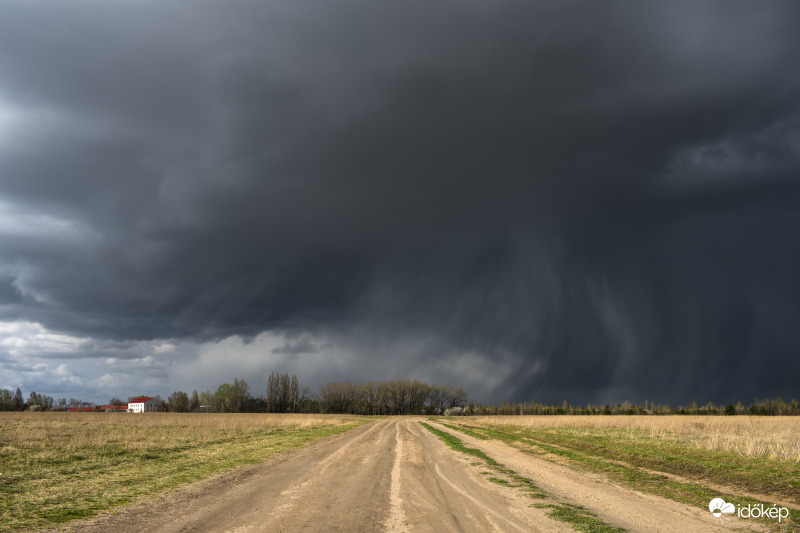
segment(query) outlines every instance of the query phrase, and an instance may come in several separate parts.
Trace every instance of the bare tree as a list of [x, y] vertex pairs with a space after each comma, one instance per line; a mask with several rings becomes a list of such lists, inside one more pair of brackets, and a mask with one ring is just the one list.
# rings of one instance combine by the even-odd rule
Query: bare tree
[[279, 392], [280, 387], [279, 376], [276, 372], [271, 372], [268, 378], [266, 392], [267, 410], [270, 412], [278, 412]]
[[197, 390], [194, 390], [191, 397], [188, 408], [188, 412], [194, 412], [199, 410], [200, 404], [200, 399]]
[[188, 411], [189, 405], [189, 398], [187, 393], [180, 391], [174, 391], [168, 398], [167, 403], [167, 407], [170, 412], [178, 412], [183, 413]]
[[289, 410], [292, 412], [297, 412], [298, 407], [300, 399], [300, 393], [301, 393], [299, 381], [295, 375], [292, 375], [290, 380], [289, 387], [289, 392], [288, 396], [289, 402]]
[[307, 390], [302, 387], [296, 375], [291, 375], [284, 373], [271, 372], [268, 378], [266, 393], [266, 404], [268, 412], [298, 412], [301, 400], [307, 396]]
[[381, 384], [377, 382], [370, 382], [359, 387], [359, 394], [361, 402], [363, 406], [363, 410], [360, 414], [373, 415], [371, 416], [382, 414], [382, 403]]
[[231, 412], [242, 412], [242, 410], [247, 401], [250, 397], [249, 392], [249, 386], [244, 379], [240, 380], [238, 378], [234, 380], [234, 384], [230, 387], [229, 398], [230, 403], [229, 407]]
[[12, 410], [16, 411], [20, 411], [24, 410], [25, 406], [25, 402], [20, 388], [17, 388], [11, 402]]
[[338, 382], [336, 383], [329, 383], [321, 387], [319, 395], [322, 412], [337, 413], [351, 413], [356, 399], [358, 395], [358, 386], [349, 382]]
[[460, 407], [464, 407], [467, 402], [467, 395], [465, 391], [460, 387], [447, 387], [447, 397], [446, 406], [447, 408]]
[[411, 382], [407, 382], [407, 402], [404, 414], [422, 414], [430, 390], [430, 386], [417, 380]]
[[428, 413], [436, 415], [440, 415], [443, 413], [448, 400], [448, 395], [447, 391], [448, 387], [440, 386], [431, 386], [428, 395]]

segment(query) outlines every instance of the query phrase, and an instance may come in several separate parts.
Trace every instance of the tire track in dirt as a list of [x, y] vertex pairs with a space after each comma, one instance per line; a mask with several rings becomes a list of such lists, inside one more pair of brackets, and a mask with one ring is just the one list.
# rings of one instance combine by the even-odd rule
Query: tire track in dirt
[[403, 440], [400, 438], [401, 432], [397, 430], [395, 434], [396, 442], [394, 457], [394, 461], [391, 476], [390, 502], [391, 508], [389, 517], [386, 526], [387, 531], [398, 532], [404, 532], [408, 531], [406, 527], [405, 515], [402, 507], [403, 501], [400, 496], [401, 480], [401, 466], [404, 455], [404, 451]]
[[[481, 440], [459, 432], [457, 436], [467, 446], [479, 449], [503, 465], [530, 479], [549, 494], [568, 502], [584, 506], [605, 523], [632, 531], [673, 533], [698, 532], [726, 532], [731, 530], [731, 526], [752, 531], [767, 531], [767, 527], [735, 517], [729, 524], [722, 525], [717, 523], [707, 510], [693, 508], [674, 501], [622, 487], [598, 475], [577, 471], [561, 464], [557, 464], [531, 455], [497, 440]], [[442, 431], [456, 433], [434, 422], [426, 422]]]
[[[307, 478], [300, 482], [295, 484], [281, 492], [280, 496], [284, 502], [270, 513], [274, 519], [293, 510], [297, 503], [301, 501], [303, 495], [313, 490], [315, 485], [319, 483], [320, 479], [324, 479], [325, 474], [331, 466], [336, 464], [348, 455], [355, 452], [354, 448], [358, 447], [362, 442], [371, 438], [375, 432], [386, 431], [387, 428], [385, 424], [375, 424], [370, 426], [367, 431], [358, 435], [349, 441], [325, 458], [319, 462], [315, 471], [315, 476]], [[362, 461], [367, 461], [368, 457], [364, 457]]]
[[402, 471], [402, 484], [401, 495], [404, 501], [409, 531], [420, 532], [462, 531], [467, 532], [546, 532], [574, 531], [568, 527], [547, 517], [544, 510], [531, 507], [532, 500], [516, 492], [489, 482], [480, 472], [482, 465], [473, 465], [471, 459], [450, 449], [437, 438], [421, 427], [417, 421], [406, 420], [401, 423], [401, 432], [408, 448], [410, 442], [419, 452], [419, 460], [407, 462]]

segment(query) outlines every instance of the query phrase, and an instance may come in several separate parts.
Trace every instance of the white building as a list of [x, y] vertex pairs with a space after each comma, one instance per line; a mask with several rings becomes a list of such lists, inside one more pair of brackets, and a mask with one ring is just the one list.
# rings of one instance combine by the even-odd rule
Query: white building
[[136, 398], [128, 403], [128, 412], [131, 413], [156, 412], [162, 411], [162, 407], [161, 402], [151, 397], [144, 397], [140, 398]]

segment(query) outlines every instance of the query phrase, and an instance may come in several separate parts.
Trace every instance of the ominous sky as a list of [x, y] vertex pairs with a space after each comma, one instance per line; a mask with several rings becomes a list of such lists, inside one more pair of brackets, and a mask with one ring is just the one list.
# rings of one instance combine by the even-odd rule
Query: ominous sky
[[313, 390], [326, 381], [408, 379], [463, 386], [475, 401], [719, 403], [767, 397], [800, 398], [800, 45], [799, 3], [735, 1], [606, 2], [305, 0], [301, 2], [97, 1], [0, 2], [0, 386], [104, 402], [112, 397], [214, 389], [223, 382], [243, 377], [259, 395], [271, 370], [294, 373]]

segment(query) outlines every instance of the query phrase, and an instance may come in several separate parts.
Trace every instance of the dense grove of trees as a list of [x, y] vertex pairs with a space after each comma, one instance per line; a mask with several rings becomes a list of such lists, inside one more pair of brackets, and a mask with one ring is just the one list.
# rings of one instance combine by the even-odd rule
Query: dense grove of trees
[[307, 388], [301, 388], [299, 381], [295, 375], [289, 376], [288, 373], [280, 374], [272, 372], [268, 378], [266, 393], [266, 410], [269, 412], [296, 412], [300, 411], [301, 402], [304, 403], [310, 396]]
[[[451, 407], [466, 405], [467, 396], [462, 388], [427, 384], [419, 381], [400, 380], [360, 384], [348, 382], [329, 383], [321, 387], [318, 394], [312, 395], [307, 387], [302, 386], [296, 376], [272, 372], [268, 378], [264, 396], [254, 397], [249, 394], [249, 385], [243, 380], [236, 379], [233, 385], [223, 384], [213, 395], [209, 390], [198, 394], [196, 390], [189, 401], [186, 411], [217, 412], [284, 412], [307, 413], [341, 413], [371, 415], [413, 414], [439, 414]], [[168, 398], [166, 410], [182, 412], [187, 403], [185, 393], [177, 391]]]
[[12, 394], [8, 389], [0, 389], [0, 410], [7, 411], [21, 411], [25, 409], [25, 403], [20, 388], [17, 388], [15, 393]]
[[321, 387], [317, 400], [319, 412], [371, 415], [433, 414], [441, 414], [446, 409], [467, 404], [467, 395], [461, 387], [455, 387], [431, 385], [415, 380], [395, 380], [384, 382], [371, 382], [364, 384], [357, 384], [349, 382], [330, 383]]
[[17, 411], [30, 410], [34, 411], [51, 409], [54, 405], [54, 399], [50, 396], [31, 392], [27, 401], [23, 399], [22, 390], [18, 387], [14, 393], [7, 389], [0, 389], [0, 411]]
[[[293, 374], [272, 372], [268, 377], [264, 394], [254, 396], [248, 383], [242, 378], [220, 385], [216, 391], [191, 392], [175, 391], [165, 400], [155, 396], [162, 404], [165, 411], [186, 413], [191, 412], [236, 413], [244, 412], [303, 413], [336, 413], [368, 415], [440, 414], [457, 407], [466, 415], [754, 415], [783, 415], [800, 416], [800, 403], [794, 399], [787, 403], [782, 398], [758, 400], [748, 406], [741, 403], [720, 406], [710, 403], [699, 405], [694, 402], [688, 405], [675, 407], [647, 402], [642, 406], [626, 402], [615, 405], [600, 405], [572, 406], [565, 401], [560, 405], [546, 405], [534, 402], [493, 405], [467, 403], [467, 395], [461, 387], [432, 385], [416, 380], [375, 381], [363, 384], [348, 382], [334, 382], [323, 385], [317, 394], [312, 394]], [[31, 392], [26, 401], [20, 388], [13, 392], [7, 389], [0, 389], [0, 411], [42, 411], [75, 407], [95, 408], [94, 403], [81, 401], [74, 398], [54, 400], [51, 396]], [[109, 400], [108, 406], [126, 406], [127, 402], [114, 397]], [[149, 395], [141, 394], [129, 397], [128, 400]]]

